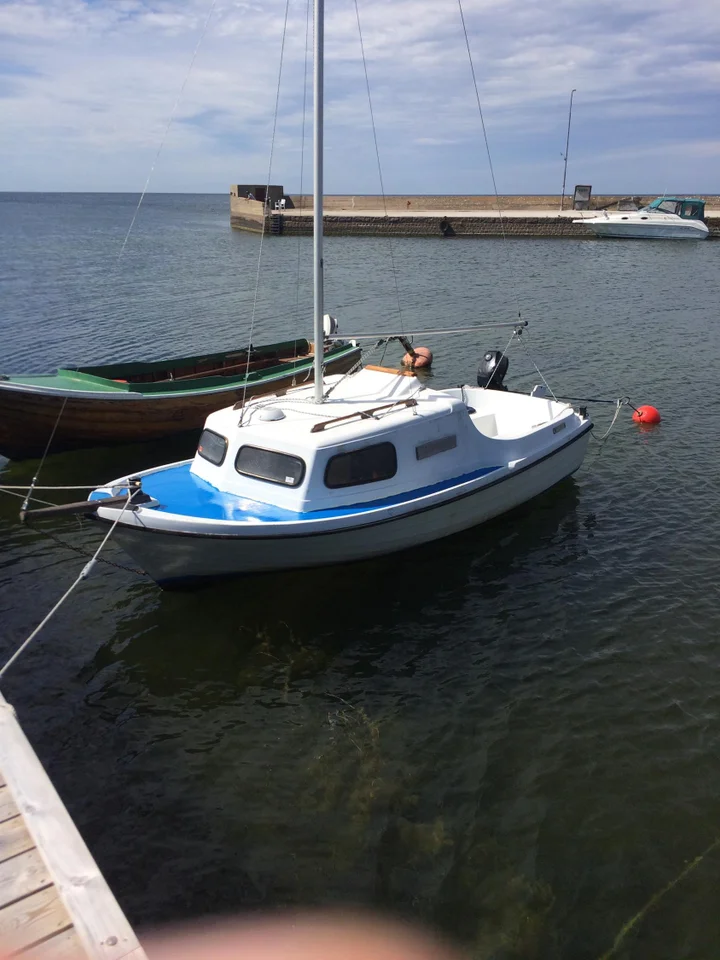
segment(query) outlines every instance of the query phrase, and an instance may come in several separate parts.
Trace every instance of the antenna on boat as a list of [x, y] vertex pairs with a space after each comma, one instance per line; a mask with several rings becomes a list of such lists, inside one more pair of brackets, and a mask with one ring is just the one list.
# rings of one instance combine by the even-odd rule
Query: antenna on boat
[[323, 64], [324, 42], [324, 0], [314, 0], [314, 39], [313, 62], [314, 122], [314, 194], [313, 217], [314, 315], [314, 402], [323, 403], [323, 380], [324, 334], [323, 323], [324, 309], [323, 286]]

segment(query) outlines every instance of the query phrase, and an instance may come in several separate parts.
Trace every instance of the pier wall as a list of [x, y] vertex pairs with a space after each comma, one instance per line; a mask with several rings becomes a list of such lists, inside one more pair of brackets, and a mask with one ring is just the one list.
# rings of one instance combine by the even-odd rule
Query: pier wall
[[[324, 218], [324, 234], [331, 236], [457, 237], [586, 237], [589, 231], [581, 225], [575, 225], [570, 218], [526, 217], [501, 218], [476, 216], [470, 217], [437, 215], [408, 217], [396, 216], [366, 216], [358, 215], [345, 217], [340, 214], [332, 214]], [[312, 235], [313, 227], [311, 218], [294, 216], [290, 213], [282, 217], [282, 233], [289, 236]]]
[[231, 227], [252, 232], [262, 232], [265, 215], [265, 207], [262, 202], [255, 200], [250, 200], [231, 194], [231, 214], [230, 219]]
[[[324, 197], [323, 203], [325, 212], [380, 210], [390, 213], [397, 211], [430, 212], [482, 211], [497, 212], [499, 205], [500, 211], [560, 211], [561, 195], [502, 195], [497, 198], [493, 195], [449, 195], [389, 195], [384, 198], [380, 195], [330, 195]], [[658, 194], [639, 195], [635, 194], [593, 195], [588, 209], [613, 208], [619, 200], [632, 196], [639, 205], [647, 204], [656, 198]], [[287, 208], [302, 211], [312, 210], [313, 197], [307, 195], [286, 195]], [[705, 200], [708, 208], [720, 208], [720, 196], [679, 192], [679, 196], [696, 196]], [[572, 211], [573, 195], [566, 195], [564, 199], [564, 211]]]
[[[499, 204], [500, 210], [560, 210], [561, 195], [504, 195], [497, 198], [493, 195], [389, 195], [384, 198], [380, 195], [331, 195], [323, 198], [325, 212], [376, 210], [401, 211], [441, 212], [456, 211], [497, 211]], [[299, 210], [311, 210], [313, 201], [312, 195], [288, 195], [288, 207]], [[592, 198], [591, 208], [595, 209], [606, 204], [615, 204], [621, 196], [601, 196]], [[564, 210], [572, 209], [572, 196], [565, 196]], [[640, 200], [652, 200], [654, 196]]]
[[[571, 198], [566, 198], [565, 210], [560, 212], [560, 195], [524, 195], [500, 197], [500, 209], [506, 215], [500, 216], [495, 196], [434, 195], [430, 196], [394, 195], [385, 197], [337, 195], [324, 197], [324, 232], [330, 236], [464, 237], [594, 238], [592, 232], [581, 224], [573, 224], [572, 220], [581, 214], [570, 209]], [[312, 195], [285, 195], [285, 210], [268, 210], [261, 202], [231, 194], [231, 226], [238, 229], [269, 234], [295, 236], [312, 234]], [[706, 196], [706, 220], [711, 232], [711, 238], [720, 239], [720, 196]], [[600, 195], [592, 198], [592, 209], [614, 208], [621, 196]], [[655, 197], [648, 195], [634, 198], [646, 204]]]

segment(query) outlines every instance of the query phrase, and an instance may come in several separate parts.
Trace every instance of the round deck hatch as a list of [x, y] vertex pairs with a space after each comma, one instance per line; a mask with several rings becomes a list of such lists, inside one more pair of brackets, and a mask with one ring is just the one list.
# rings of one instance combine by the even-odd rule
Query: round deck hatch
[[275, 407], [265, 407], [259, 414], [259, 419], [263, 421], [277, 421], [285, 418], [285, 413], [281, 408]]

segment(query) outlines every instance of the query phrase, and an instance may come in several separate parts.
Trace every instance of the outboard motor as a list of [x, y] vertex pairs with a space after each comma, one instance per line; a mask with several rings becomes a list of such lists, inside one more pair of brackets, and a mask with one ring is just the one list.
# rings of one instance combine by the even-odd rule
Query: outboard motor
[[493, 351], [488, 351], [483, 357], [478, 367], [477, 382], [479, 387], [498, 390], [508, 390], [503, 384], [504, 377], [507, 373], [509, 362], [507, 357], [500, 351], [497, 350]]

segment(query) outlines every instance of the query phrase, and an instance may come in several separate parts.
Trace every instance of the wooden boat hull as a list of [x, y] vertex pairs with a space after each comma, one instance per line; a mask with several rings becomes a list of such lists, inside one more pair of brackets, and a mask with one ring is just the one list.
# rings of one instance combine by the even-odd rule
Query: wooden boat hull
[[[204, 391], [193, 390], [173, 396], [151, 395], [130, 392], [100, 396], [75, 395], [71, 392], [36, 390], [0, 381], [0, 454], [14, 461], [41, 456], [57, 423], [51, 447], [52, 453], [81, 448], [155, 440], [202, 428], [207, 416], [214, 411], [260, 394], [282, 392], [297, 383], [313, 382], [312, 364], [299, 369], [289, 369], [247, 385], [237, 379], [227, 386]], [[340, 374], [350, 369], [360, 359], [360, 349], [348, 344], [346, 349], [326, 359], [326, 374]]]

